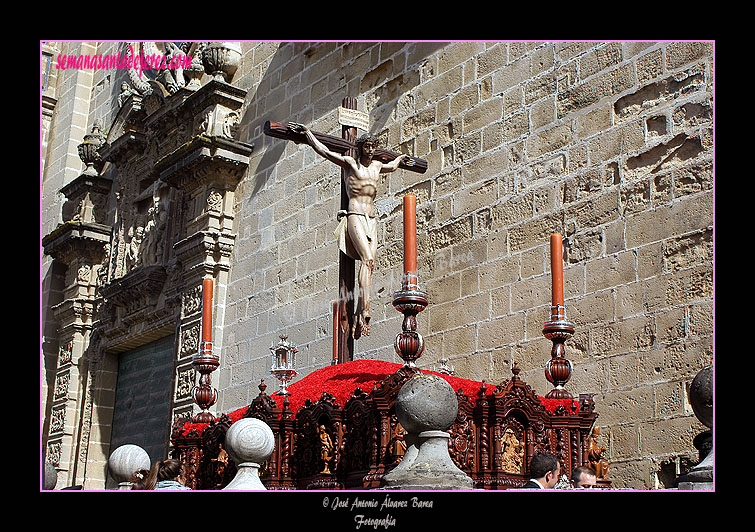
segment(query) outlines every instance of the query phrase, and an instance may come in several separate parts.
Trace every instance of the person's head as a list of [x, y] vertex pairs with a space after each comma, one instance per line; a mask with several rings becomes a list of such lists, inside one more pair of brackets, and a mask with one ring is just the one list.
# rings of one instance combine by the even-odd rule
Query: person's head
[[595, 488], [597, 480], [595, 471], [591, 468], [586, 466], [580, 466], [573, 469], [570, 481], [571, 481], [572, 487], [577, 488]]
[[135, 483], [132, 489], [153, 490], [158, 481], [173, 480], [183, 483], [183, 465], [181, 461], [173, 459], [168, 459], [163, 461], [159, 461], [155, 463], [147, 474], [142, 480]]
[[148, 469], [140, 469], [134, 473], [131, 479], [132, 485], [132, 490], [142, 490], [146, 489], [146, 483], [148, 479], [150, 472]]
[[378, 146], [378, 139], [372, 135], [366, 134], [357, 139], [355, 142], [357, 149], [359, 155], [371, 158], [374, 156], [375, 150]]
[[560, 472], [560, 464], [557, 458], [551, 454], [546, 452], [542, 452], [535, 455], [530, 462], [530, 476], [535, 479], [546, 488], [553, 488], [559, 480]]

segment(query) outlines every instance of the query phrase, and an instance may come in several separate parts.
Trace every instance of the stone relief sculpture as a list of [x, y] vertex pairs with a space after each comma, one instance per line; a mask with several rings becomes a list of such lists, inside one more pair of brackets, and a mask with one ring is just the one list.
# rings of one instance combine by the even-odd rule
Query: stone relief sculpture
[[[154, 78], [162, 84], [169, 94], [173, 94], [183, 87], [195, 90], [199, 87], [199, 81], [204, 72], [204, 68], [202, 64], [202, 52], [206, 43], [183, 42], [179, 43], [169, 42], [164, 42], [160, 45], [156, 42], [132, 42], [124, 44], [129, 47], [124, 53], [148, 57], [153, 55], [164, 56], [166, 65], [171, 65], [173, 60], [185, 56], [190, 56], [192, 60], [190, 68], [184, 68], [183, 61], [175, 61], [176, 68], [168, 68], [152, 69], [156, 72]], [[137, 62], [137, 67], [127, 69], [131, 87], [124, 83], [119, 101], [119, 105], [134, 92], [144, 96], [151, 94], [152, 90]]]
[[144, 237], [144, 228], [140, 225], [130, 227], [128, 234], [129, 241], [126, 250], [125, 263], [126, 261], [126, 272], [129, 272], [141, 264], [141, 254], [140, 256], [141, 247]]

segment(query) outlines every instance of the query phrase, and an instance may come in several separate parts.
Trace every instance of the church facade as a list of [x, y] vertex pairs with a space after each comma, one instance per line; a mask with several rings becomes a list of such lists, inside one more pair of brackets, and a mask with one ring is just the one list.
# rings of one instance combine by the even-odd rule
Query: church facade
[[[566, 314], [576, 331], [564, 346], [572, 368], [566, 390], [594, 395], [597, 424], [610, 464], [609, 480], [616, 489], [671, 488], [674, 479], [698, 460], [692, 441], [705, 427], [695, 418], [686, 393], [697, 372], [714, 363], [714, 42], [252, 42], [232, 43], [42, 42], [40, 206], [41, 210], [41, 453], [58, 470], [58, 487], [111, 488], [106, 459], [117, 446], [131, 442], [146, 448], [153, 462], [167, 457], [172, 421], [199, 413], [203, 400], [214, 415], [250, 405], [262, 380], [274, 390], [271, 349], [284, 335], [295, 347], [298, 379], [339, 359], [400, 362], [393, 344], [404, 318], [391, 304], [402, 283], [403, 238], [402, 203], [406, 193], [417, 197], [417, 278], [430, 303], [416, 318], [426, 349], [416, 365], [495, 385], [510, 377], [512, 368], [542, 396], [553, 387], [543, 372], [552, 344], [542, 333], [551, 303], [550, 234], [563, 234], [563, 285]], [[347, 354], [334, 348], [334, 303], [344, 291], [336, 231], [344, 194], [340, 169], [305, 145], [268, 134], [272, 123], [299, 123], [323, 134], [342, 138], [345, 127], [376, 136], [385, 150], [410, 156], [426, 165], [381, 174], [376, 200], [377, 249], [370, 291], [370, 332], [350, 341]], [[212, 288], [209, 323], [202, 310], [208, 279]], [[199, 381], [209, 382], [210, 399], [196, 392]]]

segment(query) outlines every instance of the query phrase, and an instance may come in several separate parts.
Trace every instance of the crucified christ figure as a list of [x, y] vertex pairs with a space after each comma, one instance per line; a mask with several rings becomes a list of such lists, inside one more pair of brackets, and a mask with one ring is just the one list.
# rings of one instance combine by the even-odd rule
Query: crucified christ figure
[[304, 134], [309, 144], [319, 155], [346, 170], [346, 188], [348, 199], [348, 210], [338, 212], [340, 223], [336, 231], [341, 251], [352, 258], [361, 261], [358, 275], [359, 295], [352, 334], [354, 338], [370, 334], [370, 305], [369, 300], [377, 243], [377, 222], [374, 205], [378, 186], [379, 174], [396, 170], [406, 155], [402, 154], [386, 164], [373, 158], [378, 143], [376, 137], [365, 135], [356, 140], [357, 158], [332, 151], [316, 138], [310, 130], [302, 124], [290, 123], [291, 129], [297, 133]]

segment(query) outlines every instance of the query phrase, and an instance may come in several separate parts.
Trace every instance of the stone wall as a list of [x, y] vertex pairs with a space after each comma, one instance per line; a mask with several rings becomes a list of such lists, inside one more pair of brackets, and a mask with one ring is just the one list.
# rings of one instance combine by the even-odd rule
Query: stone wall
[[358, 96], [360, 109], [370, 113], [372, 128], [390, 149], [426, 159], [430, 165], [425, 175], [403, 171], [384, 175], [378, 202], [381, 222], [374, 288], [372, 335], [356, 341], [355, 357], [397, 361], [391, 343], [401, 324], [390, 297], [399, 287], [402, 255], [400, 198], [409, 191], [418, 196], [419, 278], [432, 303], [419, 319], [428, 347], [419, 365], [431, 369], [441, 356], [448, 358], [459, 376], [497, 383], [510, 376], [510, 364], [516, 360], [526, 381], [542, 394], [551, 389], [542, 372], [551, 345], [541, 335], [550, 299], [548, 235], [555, 230], [565, 235], [565, 291], [568, 317], [578, 328], [566, 351], [575, 368], [568, 390], [596, 393], [602, 437], [612, 460], [611, 478], [617, 487], [642, 488], [664, 487], [662, 471], [692, 455], [691, 439], [702, 430], [686, 402], [686, 389], [698, 370], [711, 362], [713, 321], [712, 43], [259, 43], [245, 43], [244, 68], [237, 82], [252, 94], [241, 126], [242, 140], [255, 143], [254, 162], [238, 196], [239, 240], [228, 295], [219, 411], [228, 411], [252, 400], [260, 377], [271, 383], [269, 348], [282, 332], [298, 346], [300, 375], [330, 363], [331, 352], [330, 302], [337, 296], [337, 250], [332, 233], [339, 201], [339, 170], [307, 148], [261, 135], [263, 121], [300, 121], [321, 132], [340, 135], [336, 109], [345, 95]]
[[[594, 392], [603, 447], [607, 447], [614, 487], [642, 489], [663, 487], [696, 456], [691, 439], [704, 430], [687, 403], [686, 390], [698, 371], [713, 360], [713, 43], [604, 43], [464, 42], [304, 43], [244, 42], [242, 63], [231, 83], [247, 91], [237, 140], [255, 145], [248, 172], [235, 191], [236, 240], [227, 286], [217, 286], [216, 339], [222, 365], [211, 377], [221, 396], [214, 410], [225, 413], [250, 403], [262, 377], [273, 388], [269, 347], [284, 333], [297, 347], [300, 376], [331, 363], [331, 304], [338, 294], [338, 255], [333, 233], [339, 206], [340, 170], [305, 147], [263, 135], [264, 121], [299, 121], [320, 132], [341, 136], [336, 111], [345, 96], [354, 96], [386, 148], [428, 160], [424, 175], [400, 170], [383, 176], [377, 204], [380, 217], [379, 244], [372, 296], [372, 334], [355, 342], [355, 357], [397, 361], [392, 343], [402, 321], [390, 301], [402, 274], [401, 199], [407, 191], [417, 195], [419, 282], [430, 298], [430, 306], [419, 315], [419, 329], [426, 339], [426, 350], [418, 365], [431, 370], [441, 357], [448, 358], [458, 376], [495, 383], [508, 378], [514, 360], [522, 370], [521, 376], [542, 396], [551, 388], [542, 373], [551, 345], [541, 334], [550, 301], [549, 234], [555, 231], [564, 234], [566, 316], [576, 325], [576, 335], [565, 344], [575, 371], [566, 388], [574, 393]], [[96, 118], [108, 128], [115, 115], [123, 72], [65, 70], [56, 73], [57, 108], [48, 134], [43, 180], [42, 233], [47, 234], [60, 220], [60, 189], [83, 169], [75, 149]], [[115, 53], [119, 43], [56, 43], [67, 54]], [[52, 359], [57, 349], [51, 325], [43, 335]], [[42, 271], [49, 287], [56, 284], [47, 260]]]

